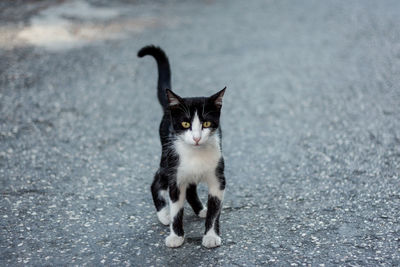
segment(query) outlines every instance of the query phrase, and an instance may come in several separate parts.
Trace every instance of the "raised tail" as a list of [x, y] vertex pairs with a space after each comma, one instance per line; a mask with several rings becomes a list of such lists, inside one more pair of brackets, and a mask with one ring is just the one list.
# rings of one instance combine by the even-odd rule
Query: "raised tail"
[[166, 89], [171, 89], [171, 75], [169, 61], [165, 53], [161, 48], [151, 45], [146, 46], [139, 50], [138, 57], [143, 57], [147, 55], [150, 55], [154, 57], [157, 63], [158, 69], [158, 84], [157, 93], [159, 101], [164, 110], [168, 107], [168, 102], [166, 94]]

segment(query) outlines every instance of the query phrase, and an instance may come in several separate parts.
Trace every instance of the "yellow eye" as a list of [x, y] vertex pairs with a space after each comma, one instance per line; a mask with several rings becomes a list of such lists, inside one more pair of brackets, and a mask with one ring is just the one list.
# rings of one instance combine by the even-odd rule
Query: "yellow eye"
[[190, 123], [189, 122], [185, 122], [185, 121], [181, 123], [184, 128], [189, 128], [190, 127]]
[[210, 127], [211, 126], [211, 122], [207, 121], [203, 123], [203, 127], [206, 128]]

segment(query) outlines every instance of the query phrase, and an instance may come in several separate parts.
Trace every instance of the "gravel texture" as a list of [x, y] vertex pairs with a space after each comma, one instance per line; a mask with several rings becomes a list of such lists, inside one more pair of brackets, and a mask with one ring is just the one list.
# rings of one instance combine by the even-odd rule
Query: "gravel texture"
[[[297, 265], [400, 266], [400, 1], [394, 1], [123, 1], [93, 1], [83, 2], [43, 1], [1, 1], [0, 8], [0, 266], [51, 265], [214, 266]], [[184, 218], [186, 240], [182, 248], [170, 249], [163, 244], [169, 229], [157, 221], [149, 189], [160, 155], [158, 128], [161, 112], [156, 96], [156, 65], [151, 58], [137, 59], [136, 52], [146, 44], [161, 45], [169, 55], [172, 67], [174, 91], [184, 96], [209, 95], [227, 86], [222, 118], [224, 155], [226, 162], [227, 190], [221, 219], [222, 247], [211, 250], [200, 247], [204, 223], [187, 207]], [[207, 188], [201, 187], [201, 197], [206, 200]]]

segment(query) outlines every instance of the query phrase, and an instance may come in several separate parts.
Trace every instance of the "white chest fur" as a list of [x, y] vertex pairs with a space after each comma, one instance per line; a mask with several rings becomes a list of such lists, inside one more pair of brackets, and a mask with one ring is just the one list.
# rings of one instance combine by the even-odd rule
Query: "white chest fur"
[[193, 183], [197, 184], [198, 182], [202, 181], [208, 177], [215, 175], [215, 171], [219, 161], [221, 157], [221, 154], [218, 137], [214, 137], [205, 144], [197, 147], [189, 145], [184, 142], [180, 140], [175, 141], [175, 149], [179, 156], [179, 165], [177, 171], [177, 180], [178, 184], [187, 183]]

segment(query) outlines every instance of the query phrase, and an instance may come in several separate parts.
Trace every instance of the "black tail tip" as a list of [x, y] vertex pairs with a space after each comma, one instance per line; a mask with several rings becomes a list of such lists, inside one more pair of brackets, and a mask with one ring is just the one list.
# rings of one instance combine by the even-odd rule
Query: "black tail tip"
[[145, 46], [138, 51], [137, 56], [139, 57], [143, 57], [147, 55], [152, 55], [157, 51], [161, 51], [159, 50], [163, 51], [158, 47], [153, 45], [149, 45]]
[[146, 54], [145, 51], [147, 50], [145, 49], [149, 47], [147, 46], [142, 48], [138, 51], [137, 56], [141, 58], [142, 56], [143, 58]]

